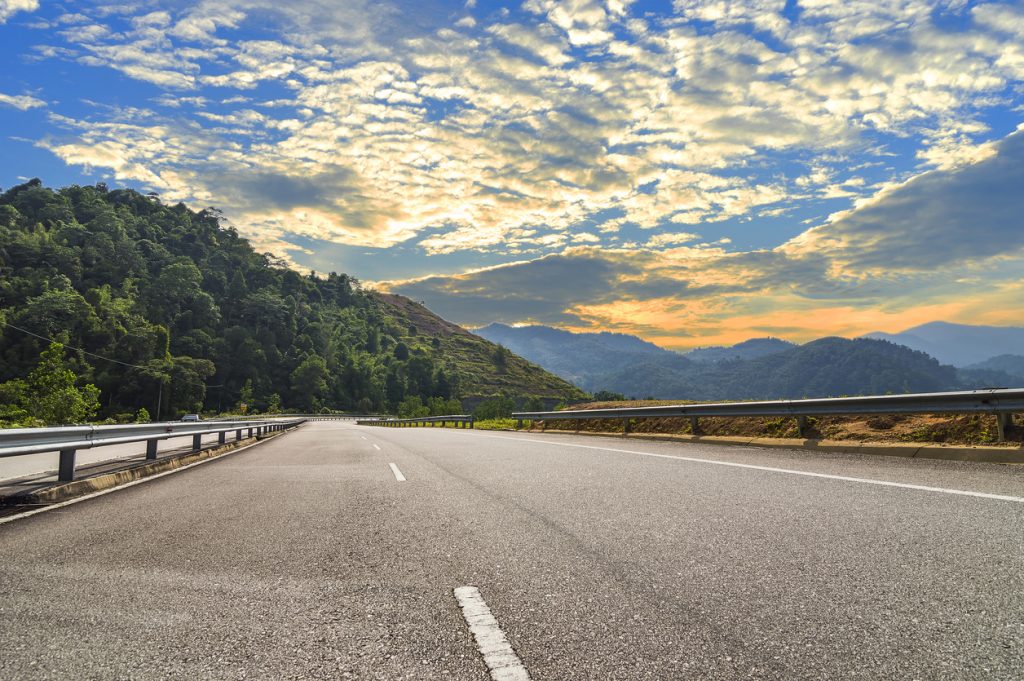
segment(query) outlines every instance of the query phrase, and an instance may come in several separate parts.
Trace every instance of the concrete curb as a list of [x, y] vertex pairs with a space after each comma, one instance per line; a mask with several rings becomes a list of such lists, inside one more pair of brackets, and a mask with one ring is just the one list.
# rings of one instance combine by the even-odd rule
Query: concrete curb
[[521, 430], [516, 432], [572, 434], [634, 439], [773, 448], [796, 449], [834, 453], [850, 453], [911, 458], [994, 463], [1024, 463], [1024, 447], [946, 446], [935, 444], [900, 443], [885, 444], [869, 442], [778, 438], [755, 438], [743, 436], [698, 436], [683, 434], [629, 434], [604, 432], [561, 430], [550, 429], [546, 431], [532, 430]]
[[240, 448], [251, 446], [284, 434], [292, 429], [288, 429], [258, 437], [248, 438], [223, 445], [216, 446], [196, 452], [186, 452], [139, 466], [110, 472], [66, 483], [56, 483], [49, 487], [25, 493], [21, 493], [0, 498], [0, 505], [8, 506], [53, 504], [117, 487], [135, 481], [188, 466], [202, 460], [217, 458]]

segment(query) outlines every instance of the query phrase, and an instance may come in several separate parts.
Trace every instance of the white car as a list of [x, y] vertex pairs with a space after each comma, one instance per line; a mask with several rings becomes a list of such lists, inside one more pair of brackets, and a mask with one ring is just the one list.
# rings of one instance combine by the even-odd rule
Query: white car
[[181, 417], [181, 422], [197, 422], [201, 420], [199, 414], [186, 414]]

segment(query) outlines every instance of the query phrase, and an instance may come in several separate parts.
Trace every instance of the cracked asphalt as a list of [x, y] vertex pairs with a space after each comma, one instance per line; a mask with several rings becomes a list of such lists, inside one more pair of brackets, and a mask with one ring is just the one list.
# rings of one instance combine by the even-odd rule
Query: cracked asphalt
[[[317, 421], [282, 437], [180, 473], [0, 526], [0, 679], [487, 679], [489, 675], [451, 591], [459, 586], [475, 585], [533, 679], [1024, 679], [1024, 503], [720, 465], [727, 462], [1024, 498], [1024, 467], [588, 437], [426, 429], [387, 429]], [[706, 459], [697, 461], [642, 456], [635, 452]], [[395, 462], [408, 481], [398, 482], [388, 465]]]

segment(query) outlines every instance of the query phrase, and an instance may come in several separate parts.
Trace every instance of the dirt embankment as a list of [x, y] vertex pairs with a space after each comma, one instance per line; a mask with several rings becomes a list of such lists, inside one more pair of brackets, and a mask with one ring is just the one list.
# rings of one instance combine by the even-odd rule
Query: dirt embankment
[[[998, 443], [996, 416], [983, 414], [965, 415], [891, 415], [809, 417], [806, 438], [888, 443], [938, 443], [962, 445], [988, 445]], [[751, 417], [701, 417], [699, 421], [700, 435], [800, 438], [795, 418], [790, 417], [755, 418]], [[633, 433], [692, 434], [690, 418], [634, 419], [631, 429]], [[600, 402], [572, 405], [572, 409], [591, 409], [664, 405], [681, 403], [662, 401], [629, 401], [625, 402]], [[580, 420], [580, 430], [596, 432], [623, 432], [623, 420]], [[1024, 428], [1019, 414], [1015, 424], [1008, 432], [1006, 444], [1021, 445], [1024, 440]], [[575, 420], [548, 420], [546, 428], [576, 430]], [[541, 428], [539, 421], [533, 428]]]

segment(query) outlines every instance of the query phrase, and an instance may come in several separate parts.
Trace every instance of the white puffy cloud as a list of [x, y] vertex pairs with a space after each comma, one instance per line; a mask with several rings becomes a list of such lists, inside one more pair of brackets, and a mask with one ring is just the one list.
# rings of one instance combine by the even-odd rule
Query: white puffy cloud
[[0, 0], [0, 24], [5, 23], [10, 17], [19, 12], [31, 12], [36, 10], [40, 7], [38, 0]]
[[[160, 111], [90, 122], [61, 120], [65, 132], [44, 143], [65, 161], [109, 168], [119, 177], [195, 203], [216, 203], [246, 233], [274, 245], [292, 233], [355, 245], [386, 247], [411, 240], [433, 255], [467, 250], [554, 253], [593, 237], [610, 239], [623, 227], [704, 231], [699, 226], [780, 214], [800, 199], [868, 199], [878, 187], [848, 173], [851, 153], [866, 163], [888, 159], [890, 139], [913, 141], [910, 162], [943, 172], [978, 164], [996, 152], [982, 114], [1024, 81], [1024, 54], [1020, 49], [1019, 7], [987, 2], [964, 11], [959, 4], [907, 0], [799, 3], [799, 13], [786, 14], [783, 0], [676, 0], [674, 16], [655, 17], [619, 0], [528, 0], [516, 15], [435, 11], [430, 3], [300, 1], [296, 2], [202, 0], [186, 8], [158, 1], [141, 14], [94, 16], [63, 35], [83, 63], [112, 69], [167, 90]], [[254, 18], [277, 31], [259, 40], [238, 40], [236, 32]], [[934, 17], [957, 12], [962, 28], [949, 31]], [[270, 82], [279, 90], [274, 101], [260, 101], [259, 88]], [[674, 246], [657, 236], [636, 238], [654, 249]]]
[[733, 253], [713, 244], [686, 245], [700, 238], [692, 233], [662, 233], [650, 238], [644, 248], [569, 247], [559, 254], [456, 274], [379, 283], [385, 288], [423, 301], [449, 318], [469, 325], [494, 321], [544, 323], [579, 329], [619, 329], [679, 347], [736, 341], [761, 333], [806, 340], [826, 334], [858, 335], [880, 328], [903, 328], [934, 319], [1019, 325], [1024, 243], [1019, 217], [1024, 214], [1024, 196], [1017, 188], [1024, 186], [1024, 134], [1022, 130], [999, 142], [992, 155], [973, 164], [949, 170], [933, 170], [889, 188], [856, 209], [777, 248]]
[[30, 95], [11, 95], [0, 93], [0, 105], [12, 107], [24, 111], [34, 108], [46, 106], [46, 102]]

